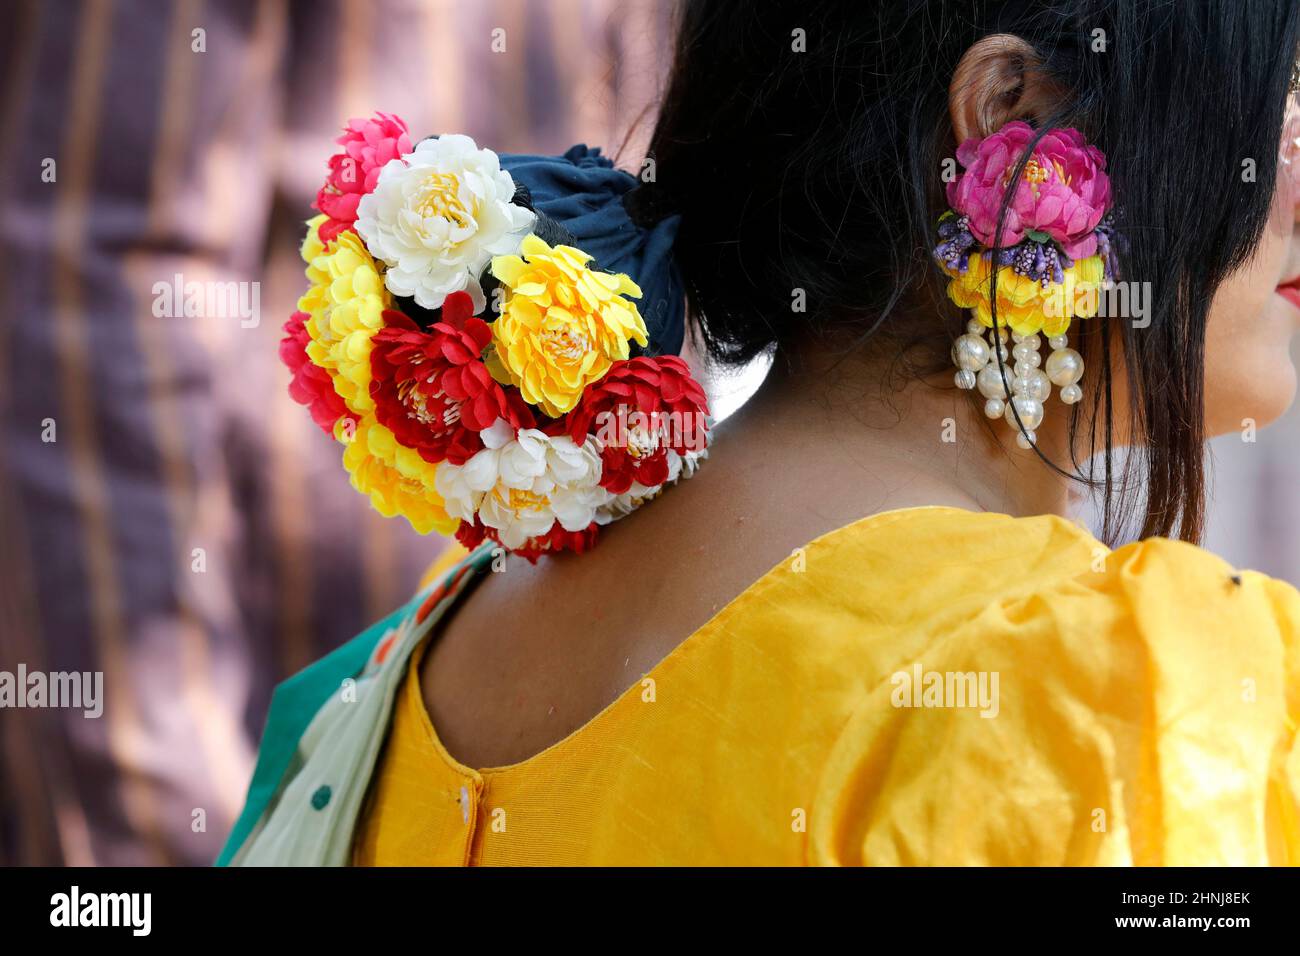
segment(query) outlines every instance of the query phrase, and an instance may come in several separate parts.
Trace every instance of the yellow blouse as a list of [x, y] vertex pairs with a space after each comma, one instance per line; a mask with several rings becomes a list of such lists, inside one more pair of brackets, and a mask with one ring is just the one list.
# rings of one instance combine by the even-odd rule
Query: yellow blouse
[[1230, 566], [1193, 546], [1157, 538], [1110, 551], [1077, 526], [1051, 516], [1020, 519], [933, 506], [879, 514], [822, 536], [764, 575], [582, 728], [529, 760], [478, 771], [458, 763], [440, 743], [420, 696], [417, 652], [395, 705], [391, 728], [354, 841], [354, 861], [364, 865], [1255, 864], [1300, 863], [1300, 594], [1286, 584]]

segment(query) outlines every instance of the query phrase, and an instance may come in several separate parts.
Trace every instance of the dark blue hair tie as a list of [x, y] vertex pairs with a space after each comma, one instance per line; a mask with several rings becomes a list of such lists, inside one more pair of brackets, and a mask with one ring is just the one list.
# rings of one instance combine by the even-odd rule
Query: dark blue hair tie
[[582, 144], [571, 147], [563, 156], [499, 154], [500, 164], [520, 186], [527, 188], [533, 209], [556, 222], [573, 235], [575, 245], [593, 257], [601, 270], [629, 275], [641, 288], [644, 296], [637, 304], [647, 327], [653, 354], [678, 354], [682, 348], [685, 329], [685, 286], [671, 254], [681, 217], [674, 215], [649, 225], [638, 224], [624, 206], [624, 198], [641, 183], [632, 175], [616, 168], [597, 148], [589, 149]]

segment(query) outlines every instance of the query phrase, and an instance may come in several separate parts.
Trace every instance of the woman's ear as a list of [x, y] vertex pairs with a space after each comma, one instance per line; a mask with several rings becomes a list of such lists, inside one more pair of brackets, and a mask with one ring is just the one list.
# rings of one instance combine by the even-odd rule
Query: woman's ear
[[1008, 34], [993, 34], [978, 40], [964, 53], [955, 70], [949, 92], [951, 120], [958, 144], [972, 137], [985, 137], [1012, 120], [1043, 121], [1060, 105], [1064, 91], [1042, 69], [1041, 60], [1032, 46], [1020, 37]]

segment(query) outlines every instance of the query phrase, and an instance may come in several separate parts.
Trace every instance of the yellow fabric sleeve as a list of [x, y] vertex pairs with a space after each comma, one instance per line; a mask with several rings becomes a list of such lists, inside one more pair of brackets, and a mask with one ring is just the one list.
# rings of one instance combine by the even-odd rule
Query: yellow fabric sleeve
[[[1056, 584], [1037, 594], [997, 602], [927, 648], [919, 658], [867, 692], [829, 750], [809, 819], [810, 862], [852, 865], [1113, 865], [1300, 864], [1300, 755], [1295, 742], [1300, 710], [1300, 594], [1289, 586], [1252, 572], [1237, 572], [1220, 559], [1190, 545], [1155, 538], [1106, 554], [1103, 568]], [[990, 689], [997, 674], [996, 714], [969, 707], [919, 706], [909, 683], [936, 686], [931, 674], [981, 674]]]

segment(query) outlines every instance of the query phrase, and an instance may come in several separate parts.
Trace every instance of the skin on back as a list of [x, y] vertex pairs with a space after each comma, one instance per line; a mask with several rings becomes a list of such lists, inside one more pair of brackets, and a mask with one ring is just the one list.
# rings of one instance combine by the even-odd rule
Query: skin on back
[[[458, 761], [477, 768], [507, 765], [529, 758], [583, 726], [754, 581], [811, 539], [874, 513], [923, 504], [1017, 513], [1040, 513], [1064, 507], [1064, 492], [1048, 470], [1020, 456], [995, 454], [994, 438], [955, 392], [915, 382], [900, 405], [825, 398], [825, 381], [774, 374], [740, 412], [719, 426], [701, 471], [625, 519], [606, 527], [596, 548], [586, 554], [541, 559], [536, 565], [508, 557], [505, 572], [486, 574], [435, 635], [420, 672], [425, 703], [441, 741]], [[977, 455], [939, 438], [940, 421], [951, 415], [989, 444], [989, 453]]]

